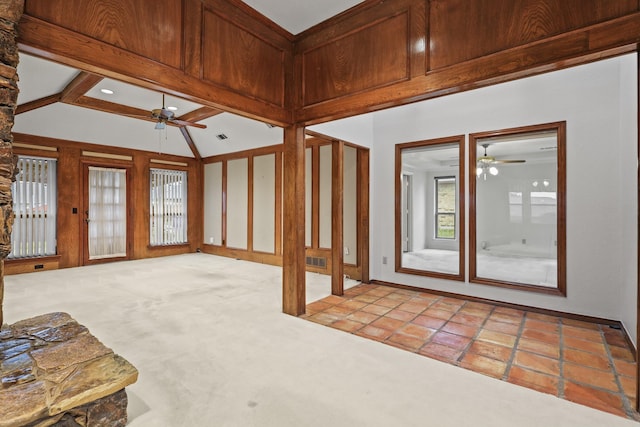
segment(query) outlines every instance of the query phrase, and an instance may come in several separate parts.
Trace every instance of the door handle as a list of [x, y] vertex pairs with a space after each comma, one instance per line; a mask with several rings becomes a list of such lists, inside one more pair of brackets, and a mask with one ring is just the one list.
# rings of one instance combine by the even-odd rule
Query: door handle
[[89, 210], [85, 211], [86, 219], [85, 217], [85, 222], [88, 223], [90, 222], [89, 215], [89, 211], [87, 211]]

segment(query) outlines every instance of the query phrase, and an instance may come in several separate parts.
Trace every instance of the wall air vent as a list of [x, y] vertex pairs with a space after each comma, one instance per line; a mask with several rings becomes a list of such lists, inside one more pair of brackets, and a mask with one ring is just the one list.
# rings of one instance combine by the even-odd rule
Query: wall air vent
[[306, 265], [311, 267], [322, 268], [326, 269], [326, 258], [324, 257], [315, 257], [307, 256], [306, 259]]
[[216, 138], [220, 140], [224, 140], [228, 139], [228, 136], [223, 133], [216, 135]]

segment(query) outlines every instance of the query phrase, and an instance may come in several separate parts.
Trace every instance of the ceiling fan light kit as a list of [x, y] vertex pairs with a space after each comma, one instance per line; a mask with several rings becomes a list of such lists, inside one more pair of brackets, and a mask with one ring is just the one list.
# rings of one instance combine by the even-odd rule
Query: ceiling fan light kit
[[153, 109], [151, 112], [151, 117], [157, 121], [155, 129], [160, 130], [165, 129], [167, 124], [173, 124], [179, 126], [189, 126], [201, 128], [206, 128], [206, 125], [201, 124], [184, 120], [180, 120], [176, 118], [173, 109], [178, 109], [174, 107], [165, 107], [165, 95], [163, 92], [162, 97], [162, 108], [158, 109]]
[[487, 173], [493, 176], [497, 176], [499, 172], [498, 168], [495, 166], [496, 164], [513, 163], [525, 163], [525, 160], [516, 160], [496, 159], [495, 157], [487, 155], [487, 149], [490, 144], [484, 143], [481, 145], [484, 149], [484, 154], [477, 159], [476, 175], [479, 179], [481, 175], [485, 181], [487, 178]]

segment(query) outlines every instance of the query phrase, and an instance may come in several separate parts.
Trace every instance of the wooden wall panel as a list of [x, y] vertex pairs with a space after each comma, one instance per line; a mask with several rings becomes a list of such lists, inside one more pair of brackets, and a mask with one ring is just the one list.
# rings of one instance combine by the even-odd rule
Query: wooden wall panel
[[[59, 155], [57, 169], [57, 190], [58, 194], [57, 207], [57, 244], [61, 267], [72, 267], [81, 265], [83, 244], [82, 243], [82, 234], [78, 231], [81, 229], [84, 217], [82, 211], [82, 200], [81, 187], [79, 182], [82, 176], [81, 165], [79, 161], [82, 151], [80, 147], [58, 146]], [[22, 142], [25, 138], [15, 136], [14, 141]], [[40, 139], [26, 142], [41, 143]], [[75, 214], [73, 208], [78, 209]]]
[[348, 94], [362, 91], [406, 80], [410, 77], [408, 15], [407, 10], [404, 13], [379, 21], [356, 32], [330, 41], [330, 42], [303, 53], [303, 104], [308, 105], [339, 97]]
[[25, 13], [48, 22], [154, 60], [172, 67], [181, 68], [182, 60], [182, 36], [183, 0], [164, 0], [160, 3], [156, 0], [105, 0], [97, 1], [75, 0], [25, 0]]
[[430, 5], [430, 38], [431, 42], [430, 69], [437, 69], [560, 34], [632, 13], [638, 10], [638, 0], [478, 0], [474, 1], [462, 0], [431, 0]]
[[[154, 90], [158, 90], [215, 108], [280, 125], [291, 124], [293, 114], [285, 105], [285, 87], [293, 87], [293, 45], [292, 36], [259, 15], [239, 0], [168, 0], [161, 2], [146, 0], [104, 0], [92, 2], [81, 0], [26, 0], [26, 11], [19, 25], [19, 47], [21, 51], [48, 58], [66, 65]], [[225, 57], [222, 67], [213, 68], [215, 51], [221, 46], [215, 35], [209, 36], [203, 28], [204, 10], [213, 11], [241, 32], [254, 37], [247, 50], [247, 37], [235, 39], [227, 37], [225, 51], [233, 55]], [[216, 72], [224, 73], [222, 77], [214, 78]], [[205, 68], [209, 80], [204, 78]]]
[[285, 74], [285, 66], [291, 66], [286, 60], [287, 53], [284, 47], [278, 46], [272, 41], [257, 32], [251, 31], [217, 13], [217, 9], [205, 8], [204, 12], [202, 30], [202, 77], [206, 80], [278, 106], [284, 106]]
[[[640, 39], [640, 2], [633, 0], [610, 1], [606, 0], [401, 0], [386, 2], [368, 0], [352, 10], [329, 20], [301, 34], [295, 44], [296, 79], [301, 81], [305, 92], [296, 99], [295, 121], [306, 126], [372, 111], [441, 96], [586, 63], [635, 51]], [[333, 80], [334, 68], [339, 67], [341, 49], [314, 62], [315, 70], [309, 70], [305, 56], [338, 40], [354, 38], [356, 34], [364, 32], [384, 17], [397, 16], [405, 10], [409, 11], [408, 34], [409, 78], [376, 87], [367, 82], [367, 74], [346, 73], [340, 76], [343, 80]], [[373, 57], [386, 58], [385, 45], [375, 44], [379, 37], [378, 32], [358, 41], [365, 64], [378, 63]], [[382, 67], [382, 72], [398, 73], [408, 70], [403, 64], [397, 64], [397, 70]], [[404, 33], [392, 35], [396, 38], [404, 37]]]

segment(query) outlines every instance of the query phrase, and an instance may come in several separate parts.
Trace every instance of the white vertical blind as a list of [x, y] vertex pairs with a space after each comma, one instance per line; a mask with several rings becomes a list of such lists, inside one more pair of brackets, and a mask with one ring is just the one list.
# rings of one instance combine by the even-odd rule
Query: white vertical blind
[[26, 157], [20, 156], [18, 162], [18, 174], [15, 181], [12, 185], [13, 205], [15, 216], [11, 240], [12, 244], [12, 251], [8, 258], [19, 258], [36, 257], [52, 255], [56, 254], [56, 202], [57, 198], [56, 177], [56, 159]]
[[100, 259], [126, 256], [127, 227], [126, 210], [126, 170], [95, 167], [89, 167], [89, 222], [88, 226], [89, 234], [89, 259]]
[[150, 244], [155, 246], [164, 245], [187, 243], [187, 171], [156, 169], [151, 169], [150, 178]]

